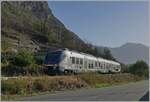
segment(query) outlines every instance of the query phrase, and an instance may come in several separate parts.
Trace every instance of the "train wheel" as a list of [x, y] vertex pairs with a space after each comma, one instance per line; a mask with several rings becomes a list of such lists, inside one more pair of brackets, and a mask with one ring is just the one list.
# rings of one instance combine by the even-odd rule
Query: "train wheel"
[[74, 70], [73, 73], [74, 75], [78, 75], [77, 74]]
[[111, 74], [112, 74], [112, 71], [109, 70], [108, 73]]
[[66, 70], [64, 71], [64, 75], [66, 75], [70, 72], [67, 70]]

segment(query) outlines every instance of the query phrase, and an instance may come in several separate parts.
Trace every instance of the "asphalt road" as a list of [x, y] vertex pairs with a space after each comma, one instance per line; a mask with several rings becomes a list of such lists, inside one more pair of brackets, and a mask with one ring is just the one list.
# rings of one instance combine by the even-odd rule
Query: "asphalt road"
[[41, 95], [30, 97], [25, 97], [20, 100], [27, 101], [138, 101], [144, 99], [144, 101], [148, 100], [148, 96], [149, 85], [148, 81], [141, 81], [139, 82], [126, 84], [122, 85], [107, 87], [103, 88], [85, 89], [73, 91], [59, 92], [57, 92], [53, 94], [47, 94]]

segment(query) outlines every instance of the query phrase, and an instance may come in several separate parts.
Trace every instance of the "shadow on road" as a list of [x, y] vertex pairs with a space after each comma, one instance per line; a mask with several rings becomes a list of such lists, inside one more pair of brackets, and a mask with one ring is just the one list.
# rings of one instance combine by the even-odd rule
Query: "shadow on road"
[[149, 92], [148, 92], [138, 101], [149, 101]]

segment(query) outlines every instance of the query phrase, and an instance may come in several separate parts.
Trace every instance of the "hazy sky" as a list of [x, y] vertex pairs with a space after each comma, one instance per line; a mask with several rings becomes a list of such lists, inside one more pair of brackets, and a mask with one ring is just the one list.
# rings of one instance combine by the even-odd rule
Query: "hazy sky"
[[132, 42], [141, 43], [147, 45], [148, 45], [148, 3], [146, 2], [106, 2], [102, 1], [92, 2], [88, 1], [84, 2], [78, 1], [49, 1], [49, 6], [51, 9], [54, 15], [70, 30], [77, 34], [81, 39], [86, 40], [96, 45], [103, 46], [116, 47], [121, 45], [127, 42]]

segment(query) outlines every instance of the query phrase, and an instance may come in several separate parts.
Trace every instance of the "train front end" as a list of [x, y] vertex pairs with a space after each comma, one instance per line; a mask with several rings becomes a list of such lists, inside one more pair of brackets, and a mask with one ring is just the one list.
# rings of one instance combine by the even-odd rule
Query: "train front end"
[[45, 57], [44, 63], [44, 67], [43, 68], [45, 73], [48, 74], [54, 74], [61, 73], [60, 70], [60, 65], [59, 67], [61, 60], [62, 62], [62, 59], [63, 51], [56, 51], [54, 52], [48, 52]]

